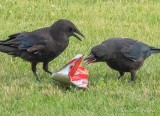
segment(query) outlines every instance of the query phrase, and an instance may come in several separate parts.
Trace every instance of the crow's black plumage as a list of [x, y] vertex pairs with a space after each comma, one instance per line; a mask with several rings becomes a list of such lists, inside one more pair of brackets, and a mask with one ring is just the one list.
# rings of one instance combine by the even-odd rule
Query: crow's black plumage
[[160, 53], [160, 49], [149, 46], [141, 42], [128, 38], [112, 38], [103, 42], [99, 45], [95, 46], [92, 48], [90, 53], [86, 59], [88, 64], [94, 62], [106, 62], [109, 67], [115, 70], [119, 71], [120, 75], [118, 78], [118, 79], [122, 76], [123, 76], [125, 72], [130, 72], [131, 74], [131, 81], [133, 81], [135, 77], [136, 71], [138, 69], [143, 65], [144, 60], [154, 53]]
[[35, 30], [31, 32], [26, 32], [16, 33], [9, 36], [8, 39], [0, 42], [0, 51], [6, 53], [15, 57], [19, 57], [27, 61], [31, 62], [32, 68], [32, 70], [37, 80], [39, 80], [39, 79], [36, 72], [36, 67], [37, 63], [42, 62], [43, 62], [43, 67], [44, 71], [45, 71], [51, 74], [51, 73], [48, 69], [48, 63], [59, 55], [65, 50], [69, 43], [69, 37], [72, 36], [76, 37], [77, 39], [82, 40], [75, 34], [78, 34], [84, 37], [83, 35], [76, 27], [71, 21], [65, 19], [61, 19], [57, 21], [54, 24], [49, 27], [47, 27]]

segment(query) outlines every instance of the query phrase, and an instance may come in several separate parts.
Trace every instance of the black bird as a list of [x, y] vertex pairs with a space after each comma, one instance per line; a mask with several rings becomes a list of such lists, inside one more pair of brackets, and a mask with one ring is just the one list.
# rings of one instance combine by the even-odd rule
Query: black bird
[[19, 57], [31, 63], [32, 70], [37, 80], [39, 80], [38, 76], [36, 72], [36, 67], [37, 63], [42, 62], [43, 62], [43, 70], [51, 74], [51, 71], [48, 70], [48, 63], [59, 55], [65, 50], [69, 43], [69, 37], [72, 36], [76, 37], [77, 39], [82, 40], [75, 34], [78, 34], [84, 37], [83, 35], [76, 27], [71, 21], [65, 19], [61, 19], [57, 21], [49, 27], [47, 27], [35, 30], [31, 32], [26, 32], [16, 33], [8, 36], [8, 39], [3, 41], [0, 41], [0, 51], [6, 53], [15, 57]]
[[112, 38], [103, 42], [99, 45], [95, 46], [92, 48], [90, 53], [86, 59], [85, 58], [87, 64], [94, 62], [106, 62], [109, 67], [115, 70], [119, 71], [120, 77], [119, 75], [118, 79], [123, 76], [125, 72], [130, 72], [131, 74], [131, 80], [132, 82], [135, 78], [136, 70], [140, 68], [143, 64], [144, 60], [150, 56], [152, 54], [156, 53], [160, 53], [160, 49], [153, 47], [147, 45], [141, 42], [128, 38]]

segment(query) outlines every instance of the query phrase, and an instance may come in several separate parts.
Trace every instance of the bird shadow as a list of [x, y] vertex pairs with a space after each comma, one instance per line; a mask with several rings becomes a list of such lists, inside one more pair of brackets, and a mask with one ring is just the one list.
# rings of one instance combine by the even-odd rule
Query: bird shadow
[[51, 85], [54, 89], [55, 87], [63, 91], [67, 91], [80, 90], [85, 90], [87, 89], [79, 88], [71, 84], [65, 84], [57, 81], [51, 78], [50, 78], [46, 80], [45, 79], [46, 83], [51, 84]]

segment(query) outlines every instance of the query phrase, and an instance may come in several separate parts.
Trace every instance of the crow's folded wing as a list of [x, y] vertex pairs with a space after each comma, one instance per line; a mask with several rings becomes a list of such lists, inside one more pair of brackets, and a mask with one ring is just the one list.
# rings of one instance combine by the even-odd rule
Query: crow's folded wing
[[25, 34], [21, 34], [17, 36], [18, 37], [12, 39], [8, 39], [8, 41], [3, 41], [5, 42], [0, 43], [1, 44], [8, 46], [10, 46], [23, 50], [27, 50], [28, 52], [32, 52], [39, 51], [43, 49], [44, 49], [45, 45], [45, 43], [46, 41], [42, 38], [35, 35], [31, 35], [27, 33], [23, 33]]
[[142, 57], [143, 58], [144, 58], [150, 55], [149, 53], [150, 47], [145, 44], [140, 43], [136, 42], [135, 44], [129, 44], [123, 47], [123, 49], [121, 51], [124, 56], [130, 60], [135, 61]]
[[40, 51], [40, 50], [44, 49], [44, 47], [46, 46], [42, 45], [38, 44], [40, 45], [34, 45], [31, 47], [27, 48], [27, 51], [30, 52]]

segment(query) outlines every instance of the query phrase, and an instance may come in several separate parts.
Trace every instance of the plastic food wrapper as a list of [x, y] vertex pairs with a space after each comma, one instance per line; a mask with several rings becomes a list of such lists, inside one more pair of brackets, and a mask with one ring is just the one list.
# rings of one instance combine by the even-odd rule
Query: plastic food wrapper
[[87, 88], [88, 82], [88, 70], [84, 68], [84, 67], [80, 65], [83, 59], [83, 55], [81, 54], [79, 54], [77, 55], [65, 65], [57, 72], [53, 72], [52, 75], [53, 79], [62, 83], [66, 84], [70, 84], [74, 85], [79, 88]]

